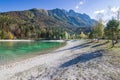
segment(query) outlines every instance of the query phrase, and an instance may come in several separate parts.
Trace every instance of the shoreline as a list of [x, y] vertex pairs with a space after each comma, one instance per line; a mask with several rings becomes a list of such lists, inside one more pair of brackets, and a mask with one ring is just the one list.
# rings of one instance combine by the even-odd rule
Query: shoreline
[[67, 43], [63, 44], [59, 46], [52, 48], [49, 49], [45, 51], [42, 51], [38, 52], [40, 51], [36, 52], [32, 52], [32, 53], [27, 55], [21, 56], [17, 59], [15, 57], [15, 59], [10, 61], [6, 63], [0, 64], [0, 67], [5, 65], [9, 65], [14, 63], [26, 60], [32, 58], [43, 55], [51, 53], [54, 51], [59, 49], [67, 45]]
[[[34, 57], [18, 62], [7, 65], [1, 66], [0, 69], [0, 80], [70, 80], [68, 79], [75, 80], [80, 80], [78, 79], [84, 80], [84, 79], [88, 80], [92, 79], [90, 80], [119, 80], [120, 78], [120, 69], [119, 65], [120, 63], [116, 61], [113, 62], [113, 56], [115, 56], [115, 55], [114, 53], [108, 53], [101, 50], [101, 47], [105, 47], [107, 45], [102, 45], [99, 47], [93, 47], [97, 45], [100, 43], [97, 44], [91, 43], [87, 41], [83, 40], [69, 40], [71, 41], [67, 41], [67, 45], [47, 54], [41, 55]], [[117, 56], [114, 58], [118, 58], [117, 55], [119, 55], [120, 55], [119, 53], [116, 55]], [[105, 42], [103, 42], [99, 44], [102, 44]], [[112, 61], [112, 65], [111, 63]]]
[[[23, 56], [23, 55], [17, 57], [6, 62], [0, 63], [0, 67], [4, 65], [7, 65], [18, 62], [32, 58], [36, 57], [41, 55], [48, 54], [56, 50], [65, 46], [66, 46], [67, 43], [64, 41], [59, 41], [61, 40], [57, 41], [52, 41], [54, 40], [50, 41], [52, 40], [48, 41], [49, 40], [45, 41], [39, 41], [42, 42], [60, 42], [61, 44], [61, 45], [51, 48], [48, 49], [44, 51], [45, 50], [40, 51], [32, 52], [31, 53], [27, 55], [27, 54]], [[21, 42], [24, 42], [24, 40], [20, 40], [20, 41], [19, 40], [15, 40], [15, 42], [19, 42], [23, 41]], [[9, 40], [8, 40], [4, 42], [9, 42]], [[27, 40], [25, 41], [29, 42], [29, 40]], [[11, 41], [11, 40], [10, 39], [10, 41]], [[13, 41], [14, 43], [14, 40]]]
[[[1, 79], [0, 80], [9, 80], [7, 79], [15, 75], [16, 73], [23, 72], [32, 68], [43, 64], [47, 62], [45, 61], [51, 62], [52, 60], [53, 62], [52, 57], [55, 58], [51, 55], [55, 55], [57, 53], [55, 52], [65, 48], [67, 45], [68, 47], [68, 41], [67, 44], [64, 46], [54, 50], [45, 54], [40, 55], [36, 55], [36, 56], [25, 59], [15, 62], [9, 64], [5, 64], [0, 66], [0, 77]], [[47, 57], [51, 57], [51, 59], [49, 58], [51, 60], [44, 60], [48, 58]]]
[[39, 40], [42, 42], [66, 42], [66, 40]]
[[[21, 40], [17, 39], [19, 40], [0, 40], [0, 42], [32, 42], [37, 40], [31, 40], [19, 39]], [[39, 40], [37, 41], [46, 42], [66, 42], [66, 40]]]
[[35, 40], [26, 40], [22, 39], [20, 40], [0, 40], [0, 42], [30, 42]]

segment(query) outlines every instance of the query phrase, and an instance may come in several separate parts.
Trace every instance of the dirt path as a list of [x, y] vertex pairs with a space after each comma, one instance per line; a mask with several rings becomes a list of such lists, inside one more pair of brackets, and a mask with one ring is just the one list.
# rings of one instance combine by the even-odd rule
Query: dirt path
[[19, 62], [9, 65], [7, 65], [3, 67], [0, 68], [0, 80], [120, 80], [120, 67], [110, 64], [109, 62], [111, 58], [112, 57], [108, 56], [100, 50], [92, 47], [95, 44], [87, 42], [83, 40], [71, 40], [73, 41], [68, 41], [68, 44], [64, 47], [52, 52], [52, 53], [47, 54], [36, 57]]

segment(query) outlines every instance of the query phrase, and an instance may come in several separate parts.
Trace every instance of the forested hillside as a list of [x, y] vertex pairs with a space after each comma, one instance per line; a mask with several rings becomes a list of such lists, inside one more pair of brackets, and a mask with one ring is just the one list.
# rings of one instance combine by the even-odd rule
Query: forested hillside
[[61, 9], [57, 9], [49, 10], [37, 9], [35, 8], [33, 9], [21, 11], [16, 11], [0, 13], [0, 38], [3, 39], [26, 39], [30, 38], [35, 39], [39, 38], [48, 39], [63, 39], [67, 37], [68, 39], [72, 35], [80, 34], [81, 32], [88, 33], [91, 29], [91, 27], [98, 22], [94, 20], [89, 17], [88, 15], [84, 14], [77, 13], [72, 10], [68, 11]]

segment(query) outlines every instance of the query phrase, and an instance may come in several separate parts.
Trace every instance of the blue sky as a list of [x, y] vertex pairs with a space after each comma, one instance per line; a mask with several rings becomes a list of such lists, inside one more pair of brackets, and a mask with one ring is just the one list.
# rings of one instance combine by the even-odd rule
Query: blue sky
[[[12, 11], [21, 10], [25, 10], [33, 8], [47, 9], [51, 9], [58, 8], [69, 10], [70, 9], [76, 10], [74, 11], [81, 13], [85, 13], [91, 16], [92, 18], [96, 18], [96, 15], [99, 14], [99, 13], [104, 15], [105, 17], [108, 11], [108, 9], [109, 9], [114, 12], [117, 11], [120, 6], [120, 0], [0, 0], [0, 12]], [[106, 16], [105, 18], [107, 18]]]

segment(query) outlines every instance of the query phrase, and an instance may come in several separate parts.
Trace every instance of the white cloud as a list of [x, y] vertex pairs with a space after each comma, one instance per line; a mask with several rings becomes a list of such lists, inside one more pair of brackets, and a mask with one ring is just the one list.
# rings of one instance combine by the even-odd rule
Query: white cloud
[[120, 11], [120, 6], [116, 7], [118, 6], [111, 6], [113, 7], [109, 6], [108, 8], [104, 8], [100, 10], [97, 10], [93, 12], [94, 18], [97, 19], [102, 18], [102, 19], [104, 22], [105, 23], [113, 18], [117, 19], [117, 15], [118, 13], [116, 12]]
[[117, 12], [119, 9], [119, 7], [112, 7], [111, 10], [113, 12]]
[[94, 14], [101, 14], [105, 13], [105, 10], [103, 9], [104, 10], [100, 10], [94, 11]]
[[80, 1], [79, 4], [79, 5], [83, 5], [84, 3], [84, 1]]
[[80, 0], [79, 2], [75, 7], [76, 10], [78, 10], [82, 4], [83, 5], [85, 2], [85, 0]]
[[78, 4], [75, 8], [78, 9], [79, 9], [79, 8]]

